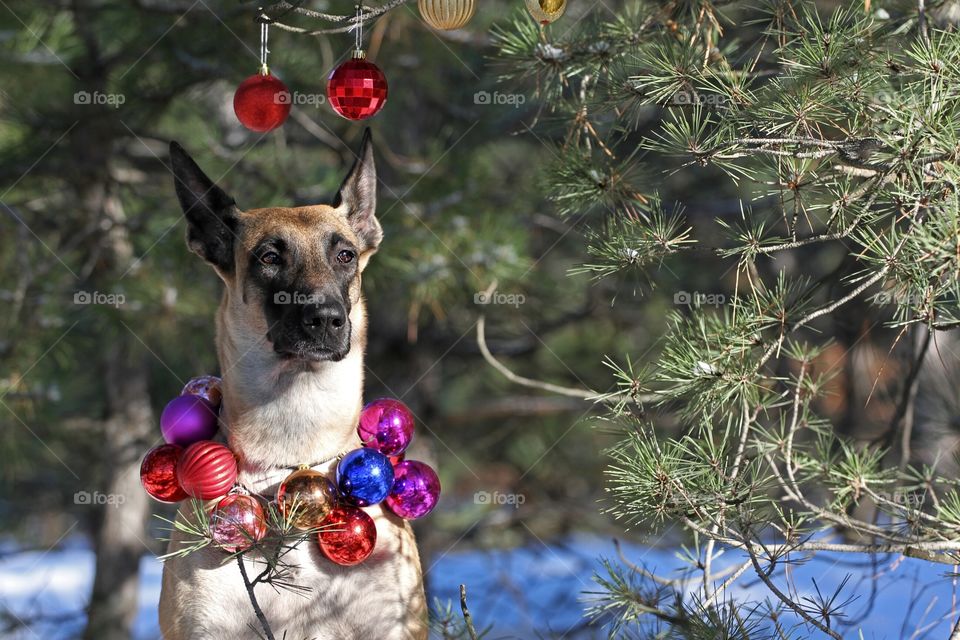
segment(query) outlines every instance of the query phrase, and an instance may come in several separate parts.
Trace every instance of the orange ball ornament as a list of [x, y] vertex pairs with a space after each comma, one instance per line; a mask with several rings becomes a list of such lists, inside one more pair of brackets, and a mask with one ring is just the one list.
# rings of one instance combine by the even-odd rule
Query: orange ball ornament
[[290, 474], [278, 487], [276, 501], [281, 514], [290, 519], [291, 525], [302, 531], [318, 527], [337, 506], [337, 492], [332, 482], [322, 473], [309, 469], [300, 469]]

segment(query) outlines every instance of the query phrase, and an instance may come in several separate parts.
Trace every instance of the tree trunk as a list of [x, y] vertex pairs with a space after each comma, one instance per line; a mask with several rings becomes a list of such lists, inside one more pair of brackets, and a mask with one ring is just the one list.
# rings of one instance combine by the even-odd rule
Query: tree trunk
[[[106, 415], [103, 425], [103, 459], [101, 467], [108, 472], [104, 490], [112, 500], [100, 507], [104, 510], [95, 533], [96, 571], [84, 637], [88, 640], [117, 640], [129, 638], [136, 615], [140, 557], [149, 549], [147, 527], [150, 511], [149, 499], [139, 484], [139, 464], [141, 456], [155, 435], [154, 418], [150, 402], [147, 352], [129, 330], [119, 324], [103, 354], [101, 370], [105, 372], [104, 387]], [[118, 274], [124, 273], [132, 258], [132, 245], [123, 224], [110, 224], [102, 239], [104, 249], [103, 264], [93, 278], [95, 284], [107, 291], [115, 289]], [[105, 218], [114, 223], [122, 222], [124, 215], [121, 205], [107, 183], [86, 188], [81, 200], [91, 215]]]

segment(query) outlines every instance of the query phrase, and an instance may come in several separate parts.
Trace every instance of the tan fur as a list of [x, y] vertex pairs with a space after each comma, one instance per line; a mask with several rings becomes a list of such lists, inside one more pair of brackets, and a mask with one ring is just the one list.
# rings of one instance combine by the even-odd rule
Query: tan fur
[[[350, 288], [352, 333], [350, 353], [341, 361], [304, 362], [278, 359], [266, 338], [267, 326], [258, 292], [247, 285], [246, 266], [251, 249], [267, 234], [283, 234], [305, 252], [310, 276], [323, 283], [328, 267], [319, 254], [320, 238], [334, 231], [355, 242], [356, 237], [340, 211], [320, 204], [312, 207], [259, 209], [239, 213], [241, 234], [235, 250], [235, 269], [231, 274], [219, 273], [226, 286], [217, 315], [217, 347], [224, 384], [224, 416], [221, 429], [240, 461], [240, 482], [252, 491], [269, 497], [275, 495], [277, 485], [289, 472], [285, 466], [328, 460], [359, 445], [355, 432], [362, 401], [366, 314], [360, 290], [360, 274], [371, 254], [359, 256], [360, 268]], [[289, 582], [311, 589], [306, 594], [260, 585], [255, 593], [277, 640], [422, 639], [427, 637], [425, 596], [417, 548], [410, 525], [380, 506], [367, 509], [377, 524], [378, 539], [374, 554], [359, 566], [341, 568], [322, 557], [313, 539], [305, 540], [285, 559], [296, 565]], [[160, 628], [166, 640], [235, 640], [258, 637], [259, 627], [236, 564], [218, 549], [207, 549], [165, 562], [160, 603]], [[263, 569], [249, 554], [245, 562], [251, 577]], [[168, 550], [176, 551], [184, 537], [176, 532]], [[188, 518], [189, 502], [177, 513], [179, 521]], [[320, 469], [332, 472], [334, 461]]]

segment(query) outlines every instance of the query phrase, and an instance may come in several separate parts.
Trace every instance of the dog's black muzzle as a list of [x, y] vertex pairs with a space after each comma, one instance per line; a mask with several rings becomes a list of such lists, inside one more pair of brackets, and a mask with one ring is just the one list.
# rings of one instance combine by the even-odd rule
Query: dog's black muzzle
[[351, 329], [348, 308], [338, 295], [318, 293], [281, 295], [275, 295], [273, 300], [268, 303], [269, 308], [268, 317], [276, 318], [267, 336], [273, 344], [274, 350], [280, 357], [312, 361], [341, 360], [349, 353]]

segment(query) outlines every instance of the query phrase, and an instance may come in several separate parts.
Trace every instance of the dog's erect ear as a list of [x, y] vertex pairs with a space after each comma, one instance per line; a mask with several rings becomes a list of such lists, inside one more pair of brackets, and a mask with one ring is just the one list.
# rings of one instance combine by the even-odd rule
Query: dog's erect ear
[[364, 133], [361, 149], [356, 161], [342, 184], [333, 204], [337, 211], [344, 215], [362, 245], [359, 250], [368, 257], [378, 248], [383, 236], [381, 225], [375, 217], [377, 178], [369, 127]]
[[225, 274], [233, 270], [233, 247], [237, 232], [238, 219], [234, 200], [210, 180], [181, 146], [176, 142], [170, 142], [170, 161], [175, 180], [176, 193], [187, 220], [187, 244], [190, 249]]

